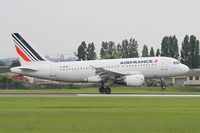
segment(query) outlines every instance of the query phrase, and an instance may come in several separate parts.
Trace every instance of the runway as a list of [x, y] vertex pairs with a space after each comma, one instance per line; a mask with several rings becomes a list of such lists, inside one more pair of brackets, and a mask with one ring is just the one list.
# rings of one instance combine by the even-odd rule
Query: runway
[[190, 95], [174, 94], [51, 94], [53, 93], [49, 94], [33, 93], [18, 93], [12, 94], [6, 93], [2, 94], [1, 92], [0, 97], [164, 97], [168, 98], [170, 97], [174, 98], [172, 97], [179, 98], [190, 98], [190, 97], [192, 98], [197, 97], [195, 98], [200, 98], [200, 95]]

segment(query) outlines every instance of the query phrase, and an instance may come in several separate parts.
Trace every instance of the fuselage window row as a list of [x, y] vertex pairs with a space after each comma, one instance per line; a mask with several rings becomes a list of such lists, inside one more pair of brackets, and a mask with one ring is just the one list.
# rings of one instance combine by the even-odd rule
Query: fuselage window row
[[[74, 68], [70, 68], [67, 66], [60, 66], [60, 71], [71, 71], [86, 70], [94, 70], [94, 68], [88, 67]], [[155, 66], [158, 64], [142, 64], [138, 65], [125, 65], [127, 66], [122, 65], [121, 68], [128, 67], [136, 67], [151, 66]], [[120, 66], [103, 66], [100, 68], [120, 68]]]

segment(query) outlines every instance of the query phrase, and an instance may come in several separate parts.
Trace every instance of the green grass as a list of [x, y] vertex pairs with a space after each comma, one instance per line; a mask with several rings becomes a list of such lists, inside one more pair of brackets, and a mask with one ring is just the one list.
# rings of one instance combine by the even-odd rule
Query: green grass
[[[160, 90], [160, 87], [111, 87], [112, 89], [112, 93], [129, 93], [146, 94], [200, 94], [200, 86], [195, 86], [197, 87], [191, 86], [189, 87], [187, 86], [183, 87], [168, 87], [167, 90], [163, 91]], [[98, 93], [98, 87], [93, 87], [91, 88], [69, 89], [45, 89], [41, 90], [37, 89], [32, 89], [14, 90], [5, 90], [7, 89], [0, 90], [0, 93]]]
[[64, 98], [0, 98], [0, 133], [200, 133], [200, 98], [127, 98], [123, 97], [119, 98], [115, 97], [115, 98], [102, 97], [98, 98], [92, 97], [68, 97]]

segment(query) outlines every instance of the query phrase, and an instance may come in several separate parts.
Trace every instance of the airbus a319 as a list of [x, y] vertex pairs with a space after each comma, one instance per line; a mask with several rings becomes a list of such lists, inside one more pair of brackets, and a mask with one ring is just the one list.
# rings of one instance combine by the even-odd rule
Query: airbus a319
[[[144, 84], [145, 78], [159, 78], [180, 75], [187, 73], [189, 69], [186, 65], [182, 64], [177, 60], [173, 58], [165, 57], [155, 57], [135, 58], [115, 59], [97, 60], [85, 61], [63, 62], [54, 62], [50, 61], [37, 51], [27, 42], [23, 39], [21, 35], [17, 33], [13, 33], [12, 36], [15, 44], [16, 52], [18, 53], [21, 66], [17, 67], [11, 68], [11, 72], [22, 75], [39, 78], [56, 81], [69, 82], [81, 82], [100, 83], [99, 92], [101, 93], [110, 94], [112, 89], [108, 86], [113, 83], [120, 84], [124, 84], [128, 86], [141, 86]], [[161, 88], [166, 87], [163, 85], [161, 85]]]

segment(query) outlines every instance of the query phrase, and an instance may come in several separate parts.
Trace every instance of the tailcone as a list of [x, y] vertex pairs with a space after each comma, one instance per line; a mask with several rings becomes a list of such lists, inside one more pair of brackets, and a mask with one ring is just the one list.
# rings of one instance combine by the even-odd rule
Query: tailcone
[[14, 68], [10, 68], [10, 72], [17, 74], [20, 74], [21, 72], [21, 70], [17, 67], [12, 67]]

